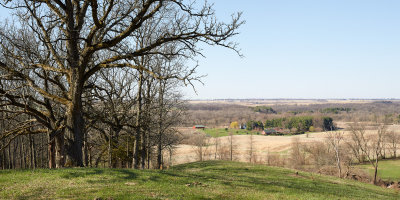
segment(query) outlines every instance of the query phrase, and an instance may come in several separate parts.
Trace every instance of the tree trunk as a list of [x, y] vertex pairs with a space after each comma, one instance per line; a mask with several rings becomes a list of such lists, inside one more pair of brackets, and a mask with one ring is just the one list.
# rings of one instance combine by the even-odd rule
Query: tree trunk
[[169, 167], [171, 167], [173, 163], [172, 162], [172, 156], [173, 152], [172, 148], [169, 148]]
[[7, 147], [9, 147], [8, 150], [8, 169], [13, 169], [13, 164], [12, 159], [13, 161], [11, 151], [11, 144]]
[[141, 169], [145, 169], [145, 164], [147, 151], [146, 144], [146, 138], [145, 131], [142, 130], [141, 133], [141, 143], [142, 147], [141, 150], [142, 148], [141, 155]]
[[377, 183], [377, 179], [378, 165], [378, 155], [375, 160], [374, 171], [374, 180], [373, 181], [375, 185]]
[[83, 146], [84, 124], [83, 112], [82, 107], [81, 93], [82, 92], [78, 91], [73, 94], [74, 97], [72, 102], [68, 109], [67, 116], [67, 122], [66, 135], [68, 139], [67, 150], [67, 160], [66, 164], [69, 166], [76, 166], [83, 167]]
[[150, 134], [149, 132], [146, 136], [146, 144], [147, 148], [145, 149], [147, 149], [146, 154], [147, 165], [147, 169], [150, 169], [150, 156], [152, 148], [151, 149], [150, 142], [150, 137], [149, 139]]
[[199, 152], [200, 160], [201, 161], [203, 161], [203, 142], [200, 146]]
[[[336, 156], [338, 171], [338, 177], [341, 178], [342, 178], [342, 174], [341, 163], [339, 151], [338, 149], [334, 150], [336, 151]], [[336, 148], [338, 148], [337, 146]]]
[[147, 169], [150, 169], [150, 159], [152, 148], [150, 143], [150, 139], [151, 129], [149, 123], [150, 125], [151, 115], [151, 107], [150, 109], [151, 103], [151, 98], [152, 100], [151, 94], [151, 90], [153, 87], [152, 85], [153, 81], [150, 77], [147, 81], [146, 99], [145, 104], [145, 108], [144, 108], [146, 115], [146, 129], [145, 140], [146, 158], [145, 158], [147, 161]]
[[219, 139], [218, 134], [215, 138], [215, 152], [214, 159], [217, 160], [218, 149], [219, 141], [218, 137]]
[[45, 142], [45, 136], [42, 136], [41, 139], [41, 149], [42, 149], [41, 153], [41, 157], [40, 162], [42, 163], [40, 163], [41, 165], [39, 166], [44, 167], [46, 166], [46, 160], [45, 162], [46, 157], [48, 161], [50, 160], [48, 152], [47, 155], [45, 149], [44, 151], [46, 143]]
[[93, 158], [91, 149], [88, 149], [88, 154], [89, 166], [92, 167], [92, 158]]
[[55, 157], [55, 141], [53, 137], [51, 136], [54, 134], [49, 134], [48, 139], [48, 154], [49, 168], [51, 169], [56, 167], [55, 160], [56, 160]]
[[127, 137], [126, 150], [127, 161], [126, 164], [126, 168], [129, 168], [129, 136]]
[[[1, 164], [1, 169], [3, 169], [4, 171], [5, 167], [5, 149], [6, 148], [2, 149], [0, 158]], [[1, 125], [0, 130], [6, 129], [5, 128], [5, 120], [2, 120], [2, 123], [0, 125]], [[2, 146], [4, 146], [4, 140], [1, 141]], [[3, 117], [5, 116], [3, 116], [4, 114], [4, 113], [0, 113], [2, 118]]]
[[141, 132], [140, 121], [141, 123], [142, 99], [142, 90], [143, 76], [143, 72], [141, 71], [140, 70], [139, 75], [138, 89], [137, 100], [137, 107], [136, 120], [135, 127], [136, 125], [136, 130], [134, 146], [134, 153], [133, 168], [138, 169], [139, 167], [139, 156], [142, 139], [141, 136], [142, 136]]
[[24, 140], [24, 136], [21, 136], [20, 139], [21, 146], [20, 147], [20, 154], [21, 160], [20, 158], [21, 163], [20, 164], [20, 168], [24, 169], [28, 168], [25, 166], [27, 166], [26, 157], [26, 152], [25, 147], [26, 149], [25, 145], [26, 147]]
[[162, 139], [163, 131], [163, 118], [164, 104], [164, 92], [163, 87], [162, 80], [159, 80], [160, 83], [159, 87], [159, 108], [160, 106], [159, 113], [159, 129], [158, 138], [157, 157], [157, 163], [158, 169], [161, 169], [162, 165], [162, 143], [163, 137]]
[[66, 36], [67, 40], [66, 44], [67, 56], [67, 61], [69, 68], [69, 89], [68, 94], [71, 101], [67, 104], [66, 123], [67, 126], [65, 132], [67, 139], [67, 160], [66, 164], [70, 166], [76, 166], [83, 167], [83, 140], [85, 125], [83, 115], [82, 97], [85, 81], [84, 77], [86, 66], [80, 66], [80, 49], [79, 45], [80, 35], [80, 30], [76, 28], [75, 11], [72, 1], [65, 1], [66, 11], [65, 15], [66, 17]]
[[17, 152], [18, 148], [18, 143], [16, 139], [14, 142], [12, 157], [12, 163], [13, 169], [16, 169], [17, 167], [17, 161], [16, 159], [17, 155], [15, 155], [19, 152]]
[[64, 147], [65, 149], [64, 139], [64, 135], [61, 131], [61, 133], [58, 133], [55, 137], [55, 162], [56, 168], [60, 168], [64, 167], [65, 163], [65, 152]]
[[136, 140], [137, 138], [135, 134], [135, 141], [133, 143], [133, 150], [132, 148], [133, 155], [131, 167], [135, 169], [136, 169], [135, 166], [136, 161], [137, 157], [136, 152], [137, 151], [136, 148], [137, 143]]
[[2, 168], [3, 170], [6, 169], [6, 153], [4, 148], [2, 151], [2, 161], [1, 159], [2, 164]]
[[158, 151], [157, 154], [157, 163], [158, 169], [161, 169], [162, 165], [162, 136], [160, 133], [159, 138], [157, 150]]
[[87, 167], [89, 166], [89, 162], [88, 147], [87, 139], [87, 135], [85, 132], [84, 139], [84, 158], [85, 166]]
[[393, 152], [394, 156], [393, 154], [395, 160], [397, 156], [396, 157], [397, 146], [394, 146], [393, 150], [394, 148]]
[[233, 134], [231, 134], [230, 137], [230, 159], [232, 162], [233, 158]]
[[103, 149], [99, 154], [95, 161], [95, 167], [97, 168], [101, 160], [102, 155], [105, 153], [106, 149]]
[[112, 134], [112, 130], [110, 129], [108, 141], [108, 160], [109, 168], [112, 168], [112, 136], [113, 138]]
[[33, 170], [34, 169], [37, 167], [36, 155], [35, 148], [36, 150], [34, 139], [35, 138], [31, 136], [33, 135], [29, 135], [30, 152], [31, 153], [30, 156], [30, 164], [31, 162], [30, 166]]

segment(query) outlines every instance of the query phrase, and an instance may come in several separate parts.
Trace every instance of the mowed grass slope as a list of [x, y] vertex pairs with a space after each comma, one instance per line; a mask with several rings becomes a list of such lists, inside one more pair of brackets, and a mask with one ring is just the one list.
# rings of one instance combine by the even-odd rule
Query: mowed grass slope
[[10, 170], [0, 171], [0, 198], [5, 199], [91, 199], [100, 198], [105, 199], [109, 198], [116, 199], [281, 199], [399, 199], [400, 197], [397, 191], [359, 182], [338, 179], [333, 177], [323, 176], [302, 172], [296, 173], [292, 170], [242, 163], [218, 161], [208, 161], [181, 165], [164, 171], [152, 170], [107, 169], [85, 168], [77, 168], [54, 170], [41, 169], [37, 170]]

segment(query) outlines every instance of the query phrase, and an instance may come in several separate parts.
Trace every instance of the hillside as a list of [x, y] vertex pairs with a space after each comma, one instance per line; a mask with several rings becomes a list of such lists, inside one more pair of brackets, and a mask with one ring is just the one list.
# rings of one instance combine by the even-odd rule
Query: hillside
[[37, 170], [8, 170], [0, 171], [0, 198], [5, 199], [140, 199], [399, 199], [400, 195], [395, 190], [385, 189], [369, 184], [300, 172], [298, 175], [292, 170], [242, 163], [218, 161], [209, 161], [180, 165], [164, 171], [150, 170], [107, 169], [91, 168], [76, 168], [56, 170], [41, 169]]

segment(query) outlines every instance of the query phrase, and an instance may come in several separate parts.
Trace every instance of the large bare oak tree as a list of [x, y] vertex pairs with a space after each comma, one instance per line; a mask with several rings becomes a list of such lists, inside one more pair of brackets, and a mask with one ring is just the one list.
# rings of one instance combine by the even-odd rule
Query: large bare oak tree
[[[148, 68], [134, 61], [136, 57], [148, 55], [179, 56], [191, 57], [202, 53], [198, 46], [199, 41], [210, 45], [217, 45], [237, 50], [236, 44], [231, 42], [231, 37], [237, 34], [237, 30], [242, 23], [240, 19], [240, 13], [232, 17], [232, 21], [228, 23], [218, 22], [211, 5], [206, 4], [200, 5], [193, 1], [175, 0], [59, 0], [4, 0], [2, 6], [12, 10], [14, 17], [11, 21], [3, 23], [0, 30], [0, 68], [3, 82], [14, 83], [13, 89], [2, 87], [0, 93], [7, 106], [12, 106], [22, 111], [46, 129], [54, 132], [61, 131], [67, 139], [65, 142], [67, 158], [66, 162], [73, 166], [83, 166], [83, 159], [82, 150], [85, 127], [82, 96], [85, 90], [97, 83], [89, 81], [93, 75], [106, 68], [131, 68], [157, 76]], [[137, 36], [148, 28], [154, 33], [144, 45], [137, 40]], [[156, 77], [160, 79], [176, 78], [190, 84], [190, 77], [184, 74], [177, 73], [168, 77]], [[22, 92], [12, 92], [22, 88], [31, 90], [28, 97]], [[53, 105], [58, 105], [57, 110], [64, 113], [55, 117]], [[174, 42], [175, 48], [161, 48]], [[21, 103], [21, 99], [27, 98], [33, 103]]]

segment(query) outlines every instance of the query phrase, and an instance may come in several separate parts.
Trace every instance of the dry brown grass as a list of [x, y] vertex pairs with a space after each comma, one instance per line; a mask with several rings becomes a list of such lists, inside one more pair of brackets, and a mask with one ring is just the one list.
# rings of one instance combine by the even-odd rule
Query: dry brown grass
[[[253, 151], [256, 158], [256, 162], [260, 163], [261, 162], [266, 163], [268, 156], [271, 159], [277, 160], [278, 155], [283, 158], [289, 155], [291, 149], [291, 145], [294, 139], [297, 139], [299, 142], [312, 144], [325, 142], [328, 136], [327, 132], [317, 132], [313, 133], [309, 133], [308, 138], [306, 134], [290, 136], [271, 136], [253, 135]], [[250, 135], [235, 135], [233, 138], [235, 144], [234, 153], [234, 160], [245, 162], [249, 161], [249, 153]], [[173, 164], [179, 164], [197, 161], [199, 159], [194, 150], [193, 145], [183, 144], [176, 147], [173, 159]], [[219, 138], [219, 150], [218, 154], [222, 159], [227, 160], [228, 155], [229, 136]], [[214, 149], [215, 138], [211, 138], [209, 144], [210, 145], [207, 149], [207, 154], [204, 159], [214, 159], [215, 152]], [[400, 125], [389, 125], [387, 129], [400, 132]], [[350, 135], [350, 131], [344, 129], [344, 139], [349, 141]], [[367, 131], [367, 136], [376, 133], [371, 126]], [[188, 137], [195, 131], [191, 131], [185, 135]], [[342, 125], [348, 126], [347, 122], [341, 122]], [[282, 165], [277, 161], [273, 161], [279, 163], [275, 165]]]

